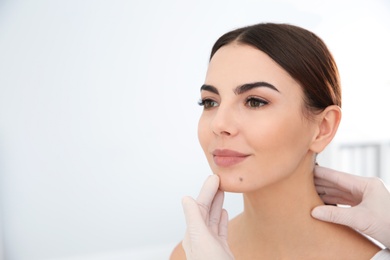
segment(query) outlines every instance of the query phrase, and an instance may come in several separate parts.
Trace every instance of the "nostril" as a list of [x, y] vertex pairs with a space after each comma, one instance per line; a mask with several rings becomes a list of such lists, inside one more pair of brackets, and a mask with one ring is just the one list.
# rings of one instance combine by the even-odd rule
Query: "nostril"
[[227, 131], [221, 131], [221, 135], [223, 135], [230, 136], [231, 134]]
[[235, 117], [232, 116], [231, 111], [224, 109], [221, 105], [218, 109], [217, 114], [216, 112], [210, 122], [210, 127], [215, 136], [224, 136], [226, 137], [235, 135], [237, 131], [236, 126]]
[[230, 136], [232, 134], [230, 132], [226, 131], [220, 131], [218, 132], [214, 131], [212, 132], [216, 135], [226, 136]]

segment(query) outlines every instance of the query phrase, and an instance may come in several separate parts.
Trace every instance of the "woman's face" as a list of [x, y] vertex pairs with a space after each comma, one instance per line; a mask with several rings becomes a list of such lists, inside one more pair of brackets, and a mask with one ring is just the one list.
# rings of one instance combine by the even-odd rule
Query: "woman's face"
[[248, 45], [233, 43], [219, 49], [210, 61], [205, 82], [201, 89], [201, 100], [204, 110], [199, 120], [198, 131], [199, 140], [212, 171], [220, 177], [222, 190], [234, 192], [247, 192], [256, 190], [286, 178], [295, 172], [309, 153], [309, 147], [315, 133], [315, 124], [304, 117], [303, 112], [303, 93], [300, 86], [294, 79], [266, 54]]

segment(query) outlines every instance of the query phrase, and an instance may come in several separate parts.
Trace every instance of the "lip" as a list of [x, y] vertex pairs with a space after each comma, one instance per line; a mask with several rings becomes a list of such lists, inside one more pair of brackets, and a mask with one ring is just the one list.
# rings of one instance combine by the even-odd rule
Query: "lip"
[[243, 161], [248, 157], [249, 157], [249, 154], [244, 154], [233, 150], [223, 149], [217, 149], [212, 152], [214, 162], [217, 166], [222, 167], [230, 167], [239, 163]]

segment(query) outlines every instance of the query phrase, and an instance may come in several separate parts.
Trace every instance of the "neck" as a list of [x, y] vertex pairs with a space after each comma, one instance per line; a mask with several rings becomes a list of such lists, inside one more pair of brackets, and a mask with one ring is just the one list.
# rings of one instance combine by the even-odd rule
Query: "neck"
[[259, 218], [265, 221], [269, 221], [273, 222], [279, 219], [282, 220], [285, 218], [291, 219], [296, 218], [302, 218], [302, 217], [311, 219], [310, 215], [310, 211], [316, 206], [323, 204], [315, 189], [313, 177], [313, 169], [309, 168], [308, 170], [299, 170], [286, 179], [257, 191], [244, 194], [244, 217], [253, 218], [257, 223]]
[[319, 255], [323, 255], [325, 259], [334, 259], [341, 256], [350, 256], [354, 259], [368, 259], [374, 255], [378, 248], [371, 243], [367, 243], [367, 239], [359, 235], [350, 228], [317, 220], [311, 217], [311, 210], [316, 206], [324, 204], [316, 192], [313, 177], [314, 166], [310, 158], [303, 162], [297, 170], [284, 180], [256, 191], [244, 194], [244, 211], [232, 221], [229, 227], [234, 231], [234, 235], [230, 237], [230, 244], [238, 259], [291, 259], [314, 259]]
[[315, 230], [321, 225], [326, 225], [326, 223], [320, 222], [311, 217], [311, 210], [316, 206], [323, 204], [315, 189], [313, 178], [313, 170], [314, 166], [308, 159], [307, 162], [302, 164], [290, 177], [277, 183], [253, 192], [244, 194], [244, 212], [240, 215], [242, 228], [243, 236], [252, 241], [266, 241], [268, 247], [273, 248], [282, 244], [287, 249], [289, 246], [294, 249], [297, 245], [306, 245], [313, 237], [313, 230]]

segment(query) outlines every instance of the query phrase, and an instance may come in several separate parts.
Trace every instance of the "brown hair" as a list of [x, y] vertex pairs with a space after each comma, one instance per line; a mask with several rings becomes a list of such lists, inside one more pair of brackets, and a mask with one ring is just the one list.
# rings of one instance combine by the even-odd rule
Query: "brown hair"
[[264, 23], [257, 24], [240, 28], [226, 33], [219, 38], [214, 45], [211, 52], [210, 60], [219, 48], [233, 42], [249, 45], [254, 47], [265, 53], [269, 56], [285, 70], [301, 85], [305, 96], [304, 99], [305, 107], [312, 113], [323, 111], [328, 106], [333, 105], [337, 105], [341, 107], [341, 89], [339, 75], [337, 67], [332, 55], [322, 40], [312, 32], [297, 26], [286, 24]]

